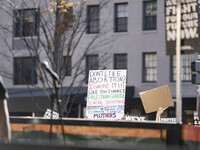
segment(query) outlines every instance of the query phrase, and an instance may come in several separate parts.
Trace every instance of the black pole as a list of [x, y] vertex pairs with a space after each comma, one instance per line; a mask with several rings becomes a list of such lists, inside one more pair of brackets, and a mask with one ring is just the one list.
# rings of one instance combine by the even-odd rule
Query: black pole
[[58, 108], [59, 115], [60, 117], [60, 121], [62, 130], [63, 140], [65, 144], [65, 137], [64, 126], [62, 116], [61, 107], [60, 102], [61, 102], [59, 98], [58, 89], [56, 84], [56, 80], [54, 78], [54, 81], [52, 82], [54, 82], [55, 96]]
[[54, 99], [53, 101], [54, 98], [53, 97], [55, 96], [51, 95], [51, 116], [50, 120], [51, 118], [50, 125], [50, 142], [52, 142], [52, 133], [53, 119], [53, 109]]

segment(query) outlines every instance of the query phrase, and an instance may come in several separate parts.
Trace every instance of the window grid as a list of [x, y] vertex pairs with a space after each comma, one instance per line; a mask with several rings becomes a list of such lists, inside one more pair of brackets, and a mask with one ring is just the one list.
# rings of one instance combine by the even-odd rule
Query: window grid
[[87, 55], [86, 58], [86, 81], [85, 79], [86, 83], [88, 83], [89, 71], [90, 70], [98, 70], [99, 68], [99, 62], [98, 55]]
[[[190, 82], [191, 80], [191, 73], [192, 75], [191, 68], [191, 62], [195, 60], [195, 58], [194, 54], [182, 54], [181, 56], [182, 68], [182, 72], [181, 77], [183, 82]], [[172, 62], [171, 63], [172, 72], [171, 75], [171, 81], [174, 82], [176, 81], [176, 56], [172, 56], [171, 59]]]
[[63, 64], [64, 68], [62, 68], [66, 70], [63, 70], [65, 74], [65, 76], [71, 76], [72, 64], [71, 60], [71, 56], [64, 56]]
[[156, 82], [157, 80], [157, 58], [156, 53], [144, 53], [143, 56], [143, 81], [146, 82]]
[[98, 5], [96, 6], [88, 6], [87, 11], [87, 33], [99, 33], [99, 21], [100, 23], [99, 17], [100, 13], [99, 12], [99, 7]]
[[26, 9], [22, 10], [16, 10], [14, 13], [15, 20], [14, 18], [15, 24], [15, 37], [30, 36], [34, 36], [38, 35], [38, 24], [39, 20], [38, 18], [39, 16], [37, 11], [35, 10], [37, 9]]
[[124, 4], [115, 4], [115, 32], [127, 32], [128, 18], [128, 4], [126, 3], [122, 3]]
[[99, 66], [98, 55], [88, 55], [86, 56], [87, 62], [86, 61], [87, 66], [87, 70], [89, 71], [90, 70], [95, 70], [99, 68]]
[[114, 57], [114, 69], [127, 69], [127, 54], [115, 54]]
[[157, 27], [157, 4], [156, 0], [152, 0], [150, 1], [144, 1], [143, 4], [143, 10], [144, 8], [143, 13], [143, 30], [155, 30]]
[[33, 57], [20, 57], [18, 58], [14, 58], [14, 84], [17, 85], [33, 84], [37, 84], [37, 77], [35, 69], [36, 63], [35, 58]]

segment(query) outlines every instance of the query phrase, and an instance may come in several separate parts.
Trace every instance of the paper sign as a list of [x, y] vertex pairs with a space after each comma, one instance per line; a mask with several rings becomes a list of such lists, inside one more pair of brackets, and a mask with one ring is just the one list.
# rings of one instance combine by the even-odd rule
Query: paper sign
[[158, 110], [158, 107], [167, 108], [165, 107], [173, 106], [174, 104], [170, 91], [167, 85], [164, 86], [150, 90], [139, 93], [144, 107], [144, 109], [146, 113], [150, 113]]
[[88, 83], [87, 104], [86, 111], [86, 115], [88, 119], [121, 119], [124, 115], [125, 96], [126, 78], [126, 70], [90, 70], [89, 73]]
[[55, 112], [56, 111], [52, 111], [49, 109], [48, 108], [44, 115], [44, 118], [51, 119], [51, 115], [52, 115], [52, 119], [58, 119], [59, 117], [59, 113]]

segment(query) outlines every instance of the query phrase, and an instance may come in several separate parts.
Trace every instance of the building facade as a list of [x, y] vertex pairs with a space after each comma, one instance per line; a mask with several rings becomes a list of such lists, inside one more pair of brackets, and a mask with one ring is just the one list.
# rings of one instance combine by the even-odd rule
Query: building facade
[[[176, 106], [176, 60], [175, 56], [166, 55], [165, 22], [165, 5], [164, 1], [152, 0], [111, 0], [102, 7], [97, 0], [87, 0], [84, 6], [85, 31], [83, 35], [77, 51], [74, 56], [68, 56], [66, 75], [64, 79], [63, 86], [67, 88], [74, 75], [73, 64], [81, 52], [81, 49], [94, 37], [102, 34], [101, 38], [97, 40], [97, 46], [93, 48], [93, 52], [85, 55], [84, 60], [81, 64], [86, 71], [82, 76], [87, 76], [87, 71], [91, 69], [127, 69], [127, 87], [126, 96], [125, 113], [140, 116], [148, 116], [149, 119], [154, 118], [150, 115], [145, 114], [139, 94], [141, 92], [165, 85], [168, 85]], [[48, 105], [44, 93], [36, 89], [42, 88], [42, 84], [39, 80], [34, 66], [37, 61], [30, 52], [26, 52], [26, 46], [21, 37], [34, 37], [28, 39], [30, 43], [37, 43], [39, 33], [42, 33], [40, 12], [43, 4], [39, 1], [35, 0], [34, 6], [28, 5], [16, 5], [16, 7], [12, 17], [2, 12], [0, 18], [5, 21], [4, 25], [8, 24], [9, 29], [13, 32], [8, 34], [8, 44], [2, 37], [1, 44], [2, 51], [1, 60], [2, 68], [1, 73], [10, 96], [9, 107], [11, 115], [29, 115], [33, 112], [40, 115], [44, 113]], [[193, 118], [193, 114], [196, 109], [197, 86], [191, 83], [191, 62], [197, 58], [198, 53], [182, 54], [182, 86], [183, 122], [187, 123], [191, 123]], [[84, 96], [78, 98], [74, 106], [74, 117], [84, 117], [84, 108], [86, 103], [87, 85], [87, 81], [82, 85], [83, 89], [82, 92]], [[164, 115], [168, 117], [175, 117], [175, 106], [169, 108], [165, 111]], [[35, 44], [40, 51], [43, 55], [41, 44]], [[29, 84], [33, 85], [31, 94], [27, 86]], [[28, 20], [20, 19], [17, 14], [28, 18]], [[4, 36], [5, 29], [1, 27], [1, 36]], [[9, 49], [12, 53], [13, 58], [8, 53]], [[11, 73], [9, 75], [5, 74], [5, 70]], [[78, 15], [73, 10], [74, 16]], [[109, 47], [109, 51], [105, 50]], [[30, 98], [35, 95], [35, 98]], [[107, 38], [109, 42], [106, 43]]]

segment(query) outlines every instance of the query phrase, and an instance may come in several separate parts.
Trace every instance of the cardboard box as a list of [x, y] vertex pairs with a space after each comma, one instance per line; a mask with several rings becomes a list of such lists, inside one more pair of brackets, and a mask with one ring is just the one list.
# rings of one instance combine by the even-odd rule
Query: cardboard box
[[174, 104], [170, 91], [168, 87], [168, 85], [166, 85], [164, 86], [150, 90], [142, 92], [139, 93], [144, 107], [145, 112], [148, 113], [154, 112], [158, 110], [158, 107], [161, 107], [166, 108], [170, 106], [173, 106]]

